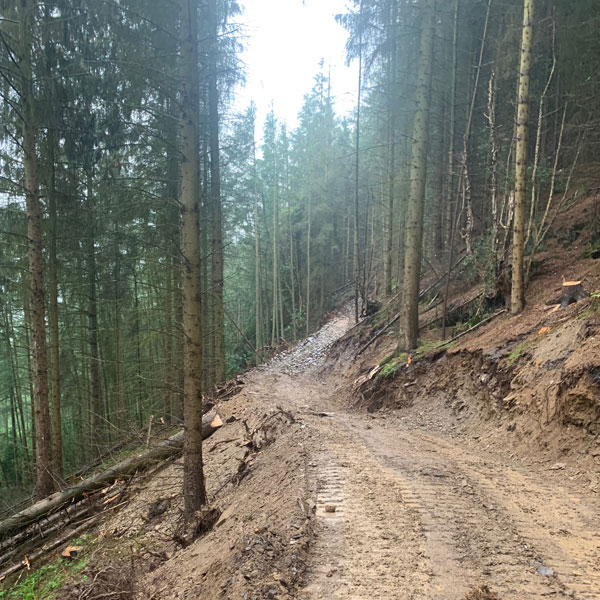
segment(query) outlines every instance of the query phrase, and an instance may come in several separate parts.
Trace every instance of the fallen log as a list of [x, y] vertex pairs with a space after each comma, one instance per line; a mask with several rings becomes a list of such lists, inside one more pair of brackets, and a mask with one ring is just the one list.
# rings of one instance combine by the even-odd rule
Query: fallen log
[[[445, 280], [447, 276], [447, 273], [445, 273], [439, 277], [425, 289], [419, 293], [419, 301], [424, 297], [437, 286]], [[452, 267], [450, 271], [451, 273], [455, 269], [464, 261], [467, 256], [466, 252]]]
[[25, 558], [21, 561], [13, 565], [0, 573], [0, 582], [15, 573], [26, 567], [29, 569], [32, 561], [36, 560], [48, 553], [82, 534], [83, 532], [97, 524], [100, 519], [101, 515], [97, 515], [91, 519], [89, 519], [81, 525], [62, 536], [45, 545], [41, 548]]
[[[72, 502], [79, 500], [94, 491], [111, 484], [118, 479], [146, 469], [156, 462], [161, 461], [176, 455], [181, 452], [184, 440], [184, 432], [182, 431], [153, 447], [139, 453], [114, 465], [103, 472], [93, 475], [62, 491], [53, 494], [0, 522], [0, 538], [16, 534], [24, 527]], [[221, 419], [216, 413], [204, 417], [202, 431], [203, 439], [207, 439], [224, 424]]]
[[359, 356], [367, 349], [390, 327], [400, 318], [400, 312], [393, 317], [393, 319], [386, 324], [373, 335], [358, 351], [355, 355], [355, 359]]
[[437, 349], [450, 344], [451, 343], [473, 331], [492, 320], [496, 317], [503, 313], [507, 312], [507, 309], [503, 309], [483, 319], [478, 323], [463, 332], [458, 334], [455, 336], [436, 345], [434, 348]]
[[[484, 292], [482, 291], [475, 296], [469, 298], [458, 304], [447, 309], [446, 314], [446, 318], [450, 315], [464, 308], [470, 304], [474, 302], [483, 296]], [[427, 320], [419, 324], [419, 329], [423, 329], [432, 325], [443, 318], [443, 314], [439, 315], [436, 315], [435, 318]], [[425, 312], [430, 312], [433, 308], [427, 311]]]
[[16, 551], [20, 552], [24, 546], [54, 535], [56, 532], [66, 528], [73, 522], [87, 516], [98, 508], [93, 504], [89, 504], [85, 501], [77, 504], [77, 508], [65, 516], [62, 511], [54, 513], [45, 523], [43, 520], [44, 526], [35, 525], [26, 528], [16, 535], [3, 541], [0, 545], [0, 566], [9, 561]]

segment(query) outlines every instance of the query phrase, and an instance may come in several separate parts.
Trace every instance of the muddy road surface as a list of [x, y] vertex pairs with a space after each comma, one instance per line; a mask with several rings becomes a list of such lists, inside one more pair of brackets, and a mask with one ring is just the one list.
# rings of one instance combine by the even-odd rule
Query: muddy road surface
[[275, 398], [280, 404], [294, 410], [304, 424], [305, 446], [309, 451], [306, 467], [317, 524], [309, 562], [307, 583], [298, 596], [304, 599], [461, 599], [477, 586], [486, 585], [501, 599], [600, 598], [600, 510], [597, 496], [576, 487], [566, 475], [509, 461], [481, 445], [465, 444], [461, 438], [407, 424], [400, 414], [372, 415], [345, 410], [350, 400], [336, 386], [335, 376], [321, 369], [327, 347], [349, 327], [350, 319], [341, 317], [329, 323], [320, 333], [251, 375], [249, 383], [257, 393]]

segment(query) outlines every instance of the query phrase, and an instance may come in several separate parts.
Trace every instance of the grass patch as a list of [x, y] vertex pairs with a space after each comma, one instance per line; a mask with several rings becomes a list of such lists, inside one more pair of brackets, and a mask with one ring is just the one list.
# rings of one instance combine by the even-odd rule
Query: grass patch
[[[384, 378], [394, 377], [400, 369], [406, 366], [409, 358], [409, 353], [403, 352], [398, 354], [394, 352], [380, 361], [379, 366], [382, 368], [376, 376]], [[418, 348], [415, 353], [410, 355], [413, 363], [423, 358], [440, 347], [440, 342], [425, 340]], [[453, 342], [442, 347], [446, 350], [450, 349], [457, 343]]]
[[508, 356], [507, 359], [509, 366], [513, 366], [523, 355], [527, 353], [530, 348], [534, 345], [534, 340], [525, 340], [514, 348]]
[[578, 315], [577, 318], [582, 320], [595, 318], [600, 315], [600, 294], [592, 294], [592, 299], [589, 306]]
[[0, 600], [50, 600], [59, 597], [58, 593], [65, 584], [69, 582], [83, 570], [88, 564], [95, 541], [91, 541], [89, 536], [85, 535], [80, 538], [73, 540], [70, 545], [84, 546], [82, 555], [74, 559], [66, 559], [61, 557], [30, 572], [22, 581], [6, 590], [0, 590]]
[[401, 353], [397, 355], [393, 355], [393, 358], [386, 363], [378, 374], [378, 377], [386, 378], [395, 376], [399, 369], [406, 365], [408, 358], [408, 354], [404, 353]]

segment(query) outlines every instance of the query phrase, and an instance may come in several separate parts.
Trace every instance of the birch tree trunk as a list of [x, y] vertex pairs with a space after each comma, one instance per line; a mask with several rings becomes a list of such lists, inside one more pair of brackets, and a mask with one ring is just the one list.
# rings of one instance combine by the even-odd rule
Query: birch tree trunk
[[522, 311], [525, 305], [524, 248], [525, 213], [528, 127], [529, 113], [529, 90], [532, 53], [534, 6], [534, 0], [524, 0], [523, 25], [521, 51], [518, 98], [515, 196], [513, 236], [512, 271], [511, 312], [516, 314]]
[[416, 94], [416, 107], [414, 116], [410, 188], [406, 219], [404, 290], [401, 309], [402, 317], [399, 346], [403, 350], [416, 349], [418, 336], [418, 308], [422, 250], [423, 220], [427, 166], [428, 129], [429, 123], [434, 34], [435, 0], [426, 0], [423, 4], [423, 10], [419, 64], [419, 71]]
[[182, 76], [181, 155], [182, 160], [181, 169], [182, 182], [181, 191], [182, 219], [183, 309], [184, 349], [183, 357], [184, 369], [184, 423], [185, 429], [183, 489], [185, 514], [188, 519], [206, 502], [206, 494], [202, 460], [202, 348], [201, 302], [199, 215], [200, 172], [199, 167], [199, 118], [198, 28], [198, 0], [182, 0], [181, 49]]

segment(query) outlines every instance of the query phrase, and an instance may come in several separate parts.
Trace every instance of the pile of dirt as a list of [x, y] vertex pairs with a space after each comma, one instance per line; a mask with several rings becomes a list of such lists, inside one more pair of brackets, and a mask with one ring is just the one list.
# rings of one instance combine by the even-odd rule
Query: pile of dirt
[[589, 308], [595, 306], [595, 300], [581, 304], [567, 320], [532, 331], [529, 335], [521, 336], [492, 355], [480, 349], [439, 352], [400, 368], [393, 377], [386, 377], [380, 372], [370, 379], [363, 379], [353, 392], [354, 408], [370, 411], [397, 411], [405, 426], [439, 432], [453, 437], [462, 436], [521, 459], [545, 463], [551, 469], [566, 469], [570, 476], [579, 479], [592, 491], [600, 492], [600, 334], [600, 321]]

